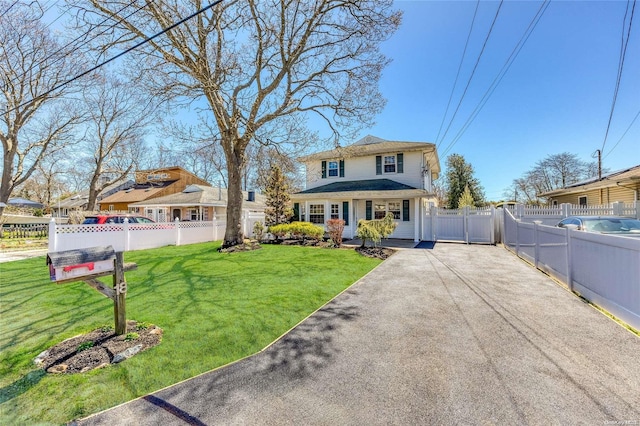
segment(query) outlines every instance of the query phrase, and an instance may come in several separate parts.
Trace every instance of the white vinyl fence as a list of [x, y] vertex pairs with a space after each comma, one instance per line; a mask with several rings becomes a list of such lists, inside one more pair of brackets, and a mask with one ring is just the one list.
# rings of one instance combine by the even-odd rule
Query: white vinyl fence
[[[224, 236], [227, 221], [218, 219], [211, 221], [200, 221], [157, 223], [145, 224], [133, 223], [90, 225], [57, 225], [53, 220], [49, 225], [49, 252], [54, 252], [100, 246], [113, 246], [116, 251], [127, 251], [140, 250], [161, 247], [169, 245], [184, 245], [221, 240]], [[244, 235], [253, 236], [253, 225], [259, 221], [264, 223], [264, 214], [251, 213], [243, 216], [241, 224]]]
[[495, 208], [493, 207], [478, 209], [472, 209], [468, 207], [460, 209], [444, 209], [431, 206], [427, 212], [423, 220], [423, 230], [422, 239], [425, 241], [456, 241], [468, 243], [476, 243], [495, 244], [498, 219]]
[[632, 217], [640, 220], [640, 200], [633, 203], [627, 203], [617, 202], [606, 205], [598, 205], [584, 206], [568, 204], [561, 204], [557, 206], [530, 206], [519, 204], [509, 208], [514, 217], [524, 222], [532, 223], [538, 221], [545, 225], [555, 226], [561, 220], [569, 216], [599, 216], [608, 215]]
[[503, 241], [506, 248], [567, 285], [570, 289], [635, 328], [640, 330], [640, 238], [591, 233], [544, 225], [540, 223], [528, 223], [517, 219], [505, 208], [504, 215], [504, 230]]

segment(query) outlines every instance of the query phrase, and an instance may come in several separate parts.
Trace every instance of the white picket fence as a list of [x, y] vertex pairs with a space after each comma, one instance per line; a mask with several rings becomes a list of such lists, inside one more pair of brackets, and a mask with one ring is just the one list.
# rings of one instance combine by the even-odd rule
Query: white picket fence
[[[185, 245], [197, 243], [215, 241], [223, 239], [226, 227], [226, 220], [215, 219], [211, 221], [174, 222], [145, 224], [131, 223], [91, 225], [58, 225], [52, 220], [49, 225], [49, 241], [48, 252], [54, 252], [100, 246], [113, 246], [116, 251], [128, 251], [155, 248], [171, 245]], [[259, 221], [264, 223], [264, 214], [251, 213], [243, 216], [241, 223], [242, 231], [245, 236], [253, 236], [253, 225]]]
[[593, 303], [603, 308], [618, 318], [635, 328], [640, 330], [640, 238], [598, 234], [545, 225], [539, 222], [531, 223], [519, 220], [505, 208], [503, 239], [504, 246], [514, 253], [565, 284], [571, 289]]
[[475, 209], [467, 207], [460, 209], [444, 209], [431, 206], [427, 211], [423, 221], [422, 240], [427, 241], [455, 241], [469, 243], [474, 243], [495, 244], [498, 228], [498, 218], [494, 207]]

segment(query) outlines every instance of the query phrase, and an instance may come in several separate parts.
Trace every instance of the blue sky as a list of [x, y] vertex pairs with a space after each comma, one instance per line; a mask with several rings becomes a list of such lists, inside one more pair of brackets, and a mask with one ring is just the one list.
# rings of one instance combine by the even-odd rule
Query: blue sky
[[[486, 104], [464, 133], [455, 142], [455, 137], [492, 83], [541, 5], [543, 1], [505, 1], [463, 101], [446, 137], [442, 137], [466, 85], [499, 4], [496, 0], [481, 2], [449, 112], [439, 139], [438, 135], [460, 62], [476, 5], [475, 1], [396, 1], [397, 7], [405, 11], [402, 27], [384, 46], [383, 50], [393, 61], [385, 71], [380, 89], [389, 102], [374, 127], [362, 132], [393, 140], [437, 142], [443, 168], [447, 154], [459, 153], [472, 164], [489, 200], [499, 200], [513, 179], [518, 178], [538, 161], [551, 154], [569, 152], [586, 161], [593, 161], [592, 154], [603, 146], [617, 76], [626, 1], [552, 1], [516, 59]], [[636, 14], [627, 51], [615, 109], [603, 155], [603, 166], [613, 171], [640, 164], [640, 117], [636, 120], [624, 138], [620, 139], [640, 110], [640, 7], [636, 7]]]
[[[383, 52], [393, 60], [384, 72], [380, 88], [388, 102], [374, 127], [364, 130], [360, 136], [370, 134], [389, 140], [422, 141], [437, 143], [443, 169], [448, 155], [458, 153], [472, 164], [489, 200], [500, 200], [513, 179], [520, 177], [538, 161], [551, 154], [570, 152], [585, 161], [593, 161], [592, 154], [603, 146], [617, 77], [624, 18], [627, 1], [590, 1], [552, 0], [521, 51], [483, 108], [463, 133], [457, 137], [461, 129], [495, 79], [542, 4], [542, 0], [528, 1], [507, 0], [503, 3], [495, 25], [465, 96], [446, 136], [444, 132], [464, 90], [500, 3], [496, 1], [482, 0], [446, 120], [443, 120], [476, 6], [476, 1], [449, 1], [397, 0], [394, 5], [405, 12], [401, 27], [383, 46]], [[640, 164], [640, 117], [628, 128], [640, 111], [640, 4], [636, 10], [615, 109], [603, 155], [603, 167], [614, 171]], [[344, 146], [356, 141], [340, 141]]]

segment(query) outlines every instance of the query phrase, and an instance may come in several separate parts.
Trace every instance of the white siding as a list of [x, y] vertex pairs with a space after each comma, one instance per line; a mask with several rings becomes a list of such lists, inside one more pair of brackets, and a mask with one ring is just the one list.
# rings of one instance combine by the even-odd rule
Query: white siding
[[322, 178], [321, 160], [307, 163], [306, 175], [306, 188], [310, 189], [336, 182], [343, 181], [352, 181], [378, 179], [388, 179], [414, 187], [414, 188], [423, 189], [424, 181], [422, 173], [422, 152], [405, 152], [403, 160], [403, 173], [384, 173], [380, 175], [376, 175], [376, 156], [357, 157], [345, 158], [345, 173], [344, 177], [332, 177]]
[[[410, 199], [409, 209], [410, 215], [410, 221], [396, 220], [397, 226], [393, 234], [388, 238], [410, 239], [414, 239], [415, 228], [414, 227], [415, 220], [419, 220], [419, 218], [414, 217], [415, 215], [414, 211], [415, 201], [414, 199]], [[358, 220], [362, 219], [366, 219], [366, 200], [356, 200], [357, 216]], [[377, 200], [375, 199], [371, 200], [375, 206], [376, 202], [400, 201], [402, 207], [402, 199]]]

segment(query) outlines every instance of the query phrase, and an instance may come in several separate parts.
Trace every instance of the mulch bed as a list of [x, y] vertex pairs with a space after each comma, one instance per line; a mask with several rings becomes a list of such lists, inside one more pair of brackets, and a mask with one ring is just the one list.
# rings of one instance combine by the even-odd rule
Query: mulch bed
[[[269, 244], [294, 245], [322, 247], [327, 248], [333, 247], [331, 243], [323, 240], [303, 239], [285, 239], [283, 240], [275, 240], [263, 242]], [[362, 255], [367, 257], [376, 258], [384, 260], [394, 254], [395, 250], [389, 248], [377, 247], [356, 247], [355, 250]], [[260, 249], [261, 245], [257, 241], [251, 240], [245, 240], [244, 244], [218, 249], [222, 253], [229, 253], [250, 251]]]
[[107, 366], [113, 363], [118, 362], [161, 343], [162, 335], [162, 329], [157, 326], [133, 321], [127, 321], [127, 334], [121, 335], [116, 335], [113, 327], [107, 326], [97, 329], [88, 333], [65, 340], [43, 352], [36, 358], [35, 363], [49, 373], [64, 374], [80, 373]]
[[362, 255], [367, 257], [376, 258], [384, 260], [386, 259], [395, 253], [395, 250], [389, 248], [377, 247], [356, 247], [355, 250]]

